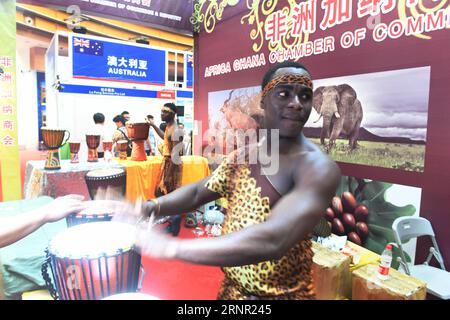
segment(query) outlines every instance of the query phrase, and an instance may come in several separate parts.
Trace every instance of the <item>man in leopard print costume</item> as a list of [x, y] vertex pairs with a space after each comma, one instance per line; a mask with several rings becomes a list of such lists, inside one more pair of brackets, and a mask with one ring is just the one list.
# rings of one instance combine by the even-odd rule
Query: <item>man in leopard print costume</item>
[[261, 106], [264, 111], [264, 124], [270, 135], [271, 130], [279, 130], [279, 149], [266, 154], [269, 158], [278, 152], [279, 168], [275, 174], [266, 175], [262, 164], [236, 163], [236, 152], [229, 155], [214, 172], [211, 176], [201, 181], [184, 187], [146, 204], [145, 214], [158, 216], [178, 214], [196, 209], [201, 205], [224, 197], [229, 202], [221, 237], [186, 240], [171, 239], [152, 230], [140, 233], [137, 242], [144, 254], [163, 259], [177, 259], [200, 264], [221, 266], [225, 277], [218, 295], [218, 299], [315, 299], [315, 294], [311, 274], [313, 254], [311, 248], [310, 235], [335, 192], [340, 176], [338, 166], [317, 147], [303, 136], [302, 130], [311, 112], [313, 92], [311, 77], [305, 66], [294, 62], [286, 62], [277, 65], [267, 72], [263, 80]]

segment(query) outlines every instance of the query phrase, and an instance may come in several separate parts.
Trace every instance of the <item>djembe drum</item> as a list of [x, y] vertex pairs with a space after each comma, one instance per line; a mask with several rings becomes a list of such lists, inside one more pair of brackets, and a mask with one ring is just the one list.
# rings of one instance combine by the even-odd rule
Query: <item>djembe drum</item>
[[79, 163], [78, 153], [80, 149], [80, 142], [75, 142], [71, 141], [73, 142], [69, 142], [71, 158], [70, 162], [73, 163]]
[[97, 192], [101, 189], [107, 190], [108, 196], [110, 196], [114, 199], [115, 198], [122, 198], [125, 196], [126, 186], [126, 171], [121, 168], [106, 168], [102, 169], [97, 169], [89, 171], [85, 176], [85, 179], [91, 199], [94, 200], [96, 197]]
[[[70, 132], [66, 130], [60, 129], [52, 129], [43, 127], [41, 128], [43, 139], [44, 144], [48, 150], [47, 153], [47, 157], [45, 165], [45, 169], [50, 170], [56, 170], [61, 168], [60, 163], [59, 152], [59, 148], [64, 144], [65, 144], [70, 137]], [[64, 139], [67, 131], [68, 137]]]
[[105, 200], [96, 200], [92, 205], [76, 214], [71, 214], [66, 217], [66, 222], [68, 227], [72, 227], [79, 224], [95, 222], [102, 222], [111, 221], [114, 215], [114, 210], [113, 206], [120, 208], [121, 205], [123, 205], [121, 201]]
[[88, 135], [87, 133], [86, 138], [86, 142], [89, 150], [88, 151], [88, 162], [97, 162], [98, 160], [98, 153], [97, 148], [99, 147], [101, 135]]
[[120, 140], [118, 141], [117, 142], [117, 147], [119, 154], [119, 159], [124, 160], [128, 159], [127, 158], [127, 151], [128, 141], [126, 140]]
[[113, 141], [103, 141], [102, 143], [104, 152], [106, 153], [107, 151], [112, 152]]
[[46, 250], [47, 256], [42, 267], [42, 276], [50, 293], [54, 299], [69, 300], [96, 300], [121, 293], [135, 292], [140, 289], [143, 278], [143, 267], [140, 273], [141, 257], [134, 249], [135, 228], [129, 224], [113, 222], [97, 222], [75, 226], [65, 230], [54, 237]]
[[138, 123], [126, 122], [126, 126], [129, 139], [132, 140], [133, 146], [131, 156], [131, 160], [138, 161], [146, 161], [147, 157], [144, 144], [145, 140], [147, 140], [149, 133], [149, 123], [144, 122], [142, 123]]

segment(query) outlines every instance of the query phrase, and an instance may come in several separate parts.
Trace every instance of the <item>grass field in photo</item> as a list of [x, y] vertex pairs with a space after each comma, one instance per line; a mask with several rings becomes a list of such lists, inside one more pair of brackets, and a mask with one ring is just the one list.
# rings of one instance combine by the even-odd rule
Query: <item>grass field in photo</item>
[[[332, 150], [329, 155], [336, 161], [348, 163], [358, 164], [411, 171], [423, 172], [424, 168], [425, 145], [413, 144], [388, 143], [384, 142], [358, 141], [359, 146], [356, 150], [350, 151], [348, 147], [348, 140], [336, 140], [336, 145]], [[320, 139], [310, 138], [311, 141], [318, 145], [324, 150], [326, 149], [320, 145]]]

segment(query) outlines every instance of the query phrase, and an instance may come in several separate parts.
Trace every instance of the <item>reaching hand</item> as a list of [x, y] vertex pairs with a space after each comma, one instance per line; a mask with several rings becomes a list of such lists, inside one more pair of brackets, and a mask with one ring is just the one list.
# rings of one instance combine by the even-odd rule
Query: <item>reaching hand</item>
[[113, 214], [113, 221], [127, 223], [132, 224], [136, 224], [141, 221], [147, 219], [153, 215], [156, 207], [154, 202], [150, 201], [144, 202], [140, 199], [133, 203], [128, 201], [113, 201], [110, 206]]
[[59, 220], [73, 213], [77, 213], [86, 208], [86, 204], [84, 201], [83, 203], [84, 197], [80, 195], [68, 195], [59, 197], [54, 200], [46, 206], [41, 209], [44, 215], [44, 222], [54, 222]]
[[142, 225], [137, 229], [137, 233], [135, 243], [137, 247], [141, 250], [141, 254], [154, 258], [161, 259], [171, 259], [175, 258], [177, 253], [178, 247], [180, 241], [166, 235], [157, 230], [150, 223], [146, 225]]

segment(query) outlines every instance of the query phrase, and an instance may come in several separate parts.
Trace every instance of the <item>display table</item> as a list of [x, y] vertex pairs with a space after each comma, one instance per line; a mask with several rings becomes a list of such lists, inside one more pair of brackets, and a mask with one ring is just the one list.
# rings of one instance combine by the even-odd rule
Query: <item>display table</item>
[[[127, 169], [127, 177], [126, 198], [130, 200], [135, 200], [140, 197], [148, 200], [154, 198], [162, 163], [163, 156], [156, 156], [152, 157], [148, 157], [148, 161], [141, 161], [121, 160], [117, 161]], [[208, 163], [206, 158], [199, 156], [182, 156], [182, 178], [181, 185], [184, 185], [198, 181], [207, 177], [210, 173]]]
[[27, 163], [25, 180], [24, 185], [24, 199], [32, 199], [41, 196], [50, 196], [54, 198], [70, 194], [77, 194], [85, 196], [85, 199], [90, 199], [88, 189], [85, 180], [86, 173], [91, 170], [104, 168], [108, 167], [123, 168], [116, 160], [110, 163], [106, 163], [102, 158], [97, 162], [82, 162], [75, 164], [70, 163], [70, 160], [61, 160], [61, 169], [57, 170], [44, 170], [45, 161], [28, 161]]
[[389, 278], [386, 280], [381, 280], [377, 278], [378, 264], [369, 264], [354, 271], [352, 275], [352, 300], [424, 300], [426, 297], [426, 283], [422, 281], [402, 273], [396, 270], [391, 268], [389, 272]]
[[[127, 200], [135, 200], [140, 197], [147, 200], [153, 198], [162, 162], [162, 156], [153, 156], [144, 161], [120, 160], [116, 159], [111, 163], [106, 163], [102, 158], [97, 162], [81, 162], [77, 164], [71, 164], [69, 160], [61, 160], [61, 169], [57, 170], [44, 170], [45, 161], [30, 161], [27, 163], [25, 183], [24, 184], [24, 195], [25, 199], [30, 199], [44, 195], [55, 197], [71, 194], [79, 194], [85, 196], [89, 200], [89, 194], [85, 180], [86, 173], [91, 170], [109, 167], [116, 167], [125, 168], [127, 173], [126, 196]], [[181, 184], [184, 185], [200, 180], [206, 177], [210, 174], [207, 159], [199, 156], [182, 156], [182, 179]]]

